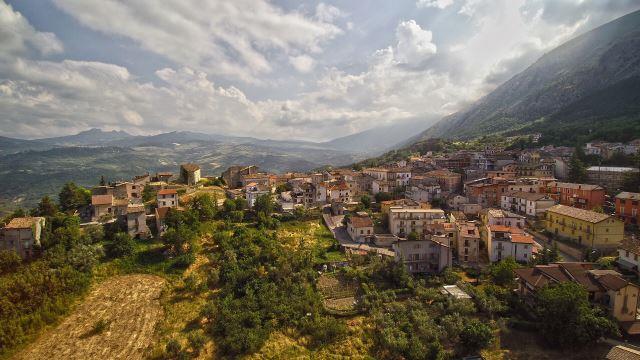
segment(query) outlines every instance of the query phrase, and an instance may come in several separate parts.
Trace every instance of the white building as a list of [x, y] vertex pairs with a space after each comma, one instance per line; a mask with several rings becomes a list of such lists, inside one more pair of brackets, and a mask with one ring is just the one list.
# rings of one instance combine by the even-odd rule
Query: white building
[[45, 217], [19, 217], [11, 220], [5, 227], [0, 230], [0, 249], [7, 250], [14, 250], [17, 254], [23, 258], [30, 258], [33, 254], [34, 246], [40, 246], [40, 241], [42, 230], [45, 225]]
[[251, 183], [246, 185], [244, 189], [246, 197], [248, 207], [253, 208], [255, 204], [257, 199], [261, 196], [266, 195], [271, 195], [271, 190], [269, 187], [255, 183]]
[[373, 223], [371, 219], [366, 212], [359, 212], [352, 215], [347, 218], [347, 231], [351, 238], [355, 242], [364, 243], [369, 238], [373, 236], [374, 232], [374, 227]]
[[409, 273], [439, 273], [447, 267], [452, 266], [452, 250], [450, 245], [433, 240], [419, 240], [415, 241], [401, 240], [392, 245], [395, 255], [395, 260], [404, 264]]
[[501, 208], [504, 210], [515, 212], [515, 213], [532, 217], [537, 217], [543, 215], [546, 210], [556, 204], [555, 200], [554, 200], [546, 194], [523, 192], [511, 192], [501, 196]]
[[485, 241], [487, 245], [489, 258], [490, 262], [497, 262], [503, 259], [510, 257], [514, 258], [517, 262], [529, 262], [532, 257], [534, 245], [534, 241], [532, 236], [525, 234], [523, 230], [516, 228], [499, 225], [487, 225], [485, 232]]
[[393, 207], [389, 209], [389, 229], [392, 234], [404, 238], [411, 233], [415, 232], [422, 238], [429, 225], [437, 223], [443, 223], [447, 221], [444, 211], [440, 209], [424, 209], [396, 208]]
[[408, 198], [418, 202], [430, 202], [435, 199], [440, 199], [442, 191], [439, 184], [435, 183], [430, 185], [426, 185], [422, 184], [409, 186], [405, 192], [405, 196]]
[[161, 208], [162, 207], [178, 207], [178, 199], [177, 190], [173, 189], [162, 189], [157, 192], [157, 207]]

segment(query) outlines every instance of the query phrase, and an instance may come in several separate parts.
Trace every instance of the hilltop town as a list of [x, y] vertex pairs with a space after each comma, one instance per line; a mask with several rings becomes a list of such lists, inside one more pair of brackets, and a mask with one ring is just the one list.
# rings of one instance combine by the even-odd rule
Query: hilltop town
[[[200, 349], [208, 343], [206, 335], [180, 341], [172, 331], [160, 336], [169, 343], [156, 345], [153, 356], [217, 354], [235, 355], [266, 351], [264, 332], [255, 343], [238, 344], [241, 334], [233, 334], [231, 313], [219, 315], [225, 305], [214, 299], [214, 309], [206, 305], [217, 291], [236, 291], [250, 285], [231, 276], [232, 259], [252, 259], [243, 249], [254, 241], [260, 252], [273, 251], [257, 269], [281, 263], [289, 250], [300, 256], [310, 250], [314, 260], [294, 270], [288, 277], [311, 270], [316, 274], [292, 288], [280, 288], [280, 296], [305, 289], [317, 295], [302, 295], [297, 301], [307, 302], [318, 296], [319, 305], [308, 305], [315, 322], [306, 325], [274, 315], [267, 316], [301, 332], [297, 336], [316, 336], [330, 354], [348, 338], [363, 336], [369, 320], [375, 326], [384, 326], [380, 311], [403, 299], [403, 311], [436, 311], [430, 304], [444, 302], [438, 313], [446, 319], [454, 315], [458, 326], [434, 319], [431, 325], [445, 329], [438, 335], [407, 334], [414, 341], [431, 343], [429, 350], [449, 356], [468, 354], [518, 355], [510, 330], [519, 334], [533, 328], [554, 349], [563, 349], [601, 339], [611, 339], [591, 346], [601, 356], [621, 338], [631, 339], [640, 333], [639, 276], [640, 239], [638, 235], [640, 170], [632, 166], [587, 166], [596, 157], [600, 162], [618, 158], [637, 162], [640, 140], [625, 144], [591, 143], [580, 149], [547, 146], [510, 150], [492, 144], [480, 150], [430, 151], [365, 169], [358, 166], [305, 173], [269, 174], [250, 164], [232, 166], [221, 174], [203, 174], [198, 164], [184, 163], [174, 172], [143, 173], [128, 180], [101, 180], [91, 190], [69, 183], [61, 190], [57, 204], [47, 196], [28, 214], [19, 210], [5, 218], [0, 235], [4, 271], [13, 276], [8, 264], [21, 264], [20, 270], [44, 262], [48, 265], [55, 250], [87, 281], [103, 277], [106, 270], [117, 274], [152, 273], [170, 280], [173, 290], [191, 286], [197, 294], [182, 300], [187, 304], [203, 303], [195, 316], [198, 321], [222, 323], [203, 327], [218, 350]], [[351, 350], [385, 357], [397, 354], [414, 359], [409, 350], [390, 338], [375, 336]], [[578, 304], [599, 324], [558, 324], [578, 320], [556, 313], [564, 300], [571, 306]], [[560, 337], [558, 326], [565, 332], [588, 331], [593, 334], [583, 338]], [[37, 333], [38, 326], [21, 327], [23, 333]], [[89, 283], [69, 293], [81, 297]], [[279, 271], [279, 265], [266, 273], [270, 279]], [[569, 299], [552, 290], [559, 289], [572, 294]], [[344, 327], [343, 318], [360, 319]], [[428, 298], [428, 305], [409, 305]], [[12, 328], [11, 315], [5, 315], [7, 326]], [[321, 327], [329, 327], [329, 333], [317, 334]], [[245, 295], [228, 295], [247, 302]], [[54, 292], [42, 305], [57, 298]], [[308, 348], [314, 341], [300, 340]], [[270, 331], [281, 329], [270, 324]]]

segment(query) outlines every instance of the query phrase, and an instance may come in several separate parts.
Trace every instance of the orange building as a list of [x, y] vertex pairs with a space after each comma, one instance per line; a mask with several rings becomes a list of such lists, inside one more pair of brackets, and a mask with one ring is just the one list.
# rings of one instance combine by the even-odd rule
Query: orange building
[[602, 208], [605, 201], [605, 189], [598, 185], [573, 183], [551, 182], [546, 187], [546, 191], [554, 200], [563, 205], [584, 209], [591, 210], [598, 207]]
[[627, 224], [640, 224], [640, 193], [622, 192], [616, 196], [616, 203], [615, 210], [616, 216], [622, 220]]

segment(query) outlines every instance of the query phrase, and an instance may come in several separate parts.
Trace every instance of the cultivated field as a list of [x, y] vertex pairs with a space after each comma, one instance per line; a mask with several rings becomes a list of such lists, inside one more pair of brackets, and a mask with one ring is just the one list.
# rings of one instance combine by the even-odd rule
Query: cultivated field
[[166, 280], [152, 275], [126, 275], [114, 277], [97, 284], [85, 300], [60, 324], [55, 328], [42, 334], [36, 341], [14, 358], [18, 359], [142, 359], [153, 340], [155, 326], [164, 314], [159, 299]]

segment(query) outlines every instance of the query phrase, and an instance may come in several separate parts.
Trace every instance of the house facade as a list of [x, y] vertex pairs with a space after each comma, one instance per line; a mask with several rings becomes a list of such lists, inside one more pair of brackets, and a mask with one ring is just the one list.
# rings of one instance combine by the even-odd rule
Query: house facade
[[404, 265], [408, 272], [413, 274], [418, 273], [438, 273], [442, 271], [447, 267], [452, 266], [452, 251], [450, 246], [434, 240], [419, 240], [415, 241], [409, 240], [402, 240], [394, 243], [392, 248], [395, 254], [395, 261], [400, 262]]
[[456, 240], [457, 244], [456, 248], [458, 264], [466, 265], [475, 265], [479, 263], [480, 259], [480, 234], [475, 222], [461, 222], [457, 224], [457, 235]]
[[401, 208], [395, 208], [391, 207], [389, 211], [389, 229], [392, 234], [402, 238], [407, 237], [410, 233], [415, 232], [420, 236], [424, 237], [428, 230], [429, 225], [437, 223], [442, 223], [447, 221], [444, 211], [440, 209], [423, 209]]
[[492, 262], [497, 262], [510, 257], [514, 258], [517, 262], [529, 262], [532, 257], [534, 245], [533, 237], [525, 233], [521, 229], [499, 225], [487, 225], [485, 233], [485, 241], [487, 245], [489, 260]]
[[545, 222], [545, 229], [553, 234], [567, 238], [581, 245], [598, 249], [614, 249], [618, 247], [624, 238], [624, 226], [623, 222], [610, 215], [563, 205], [555, 205], [547, 210]]
[[177, 190], [173, 189], [162, 189], [157, 192], [156, 201], [157, 199], [157, 207], [178, 207], [178, 197]]
[[190, 186], [194, 186], [200, 181], [201, 177], [201, 170], [199, 165], [191, 163], [188, 163], [180, 165], [180, 181], [185, 184]]
[[598, 185], [573, 183], [555, 182], [550, 182], [545, 186], [545, 190], [558, 204], [584, 209], [591, 210], [595, 208], [601, 208], [604, 206], [605, 196], [606, 192], [604, 188]]
[[347, 231], [351, 238], [354, 242], [363, 243], [365, 242], [374, 235], [373, 223], [371, 219], [366, 212], [358, 212], [348, 217], [346, 227], [347, 227]]
[[504, 210], [515, 212], [515, 213], [531, 217], [543, 216], [543, 215], [547, 209], [556, 204], [555, 200], [546, 194], [516, 191], [518, 192], [511, 192], [501, 196], [501, 208]]
[[640, 225], [640, 193], [622, 192], [616, 196], [615, 208], [615, 212], [616, 216], [622, 220], [625, 224], [629, 224]]
[[10, 220], [0, 231], [0, 249], [7, 250], [13, 250], [23, 259], [32, 257], [34, 254], [34, 246], [40, 246], [40, 241], [43, 229], [45, 225], [45, 217], [19, 217]]

